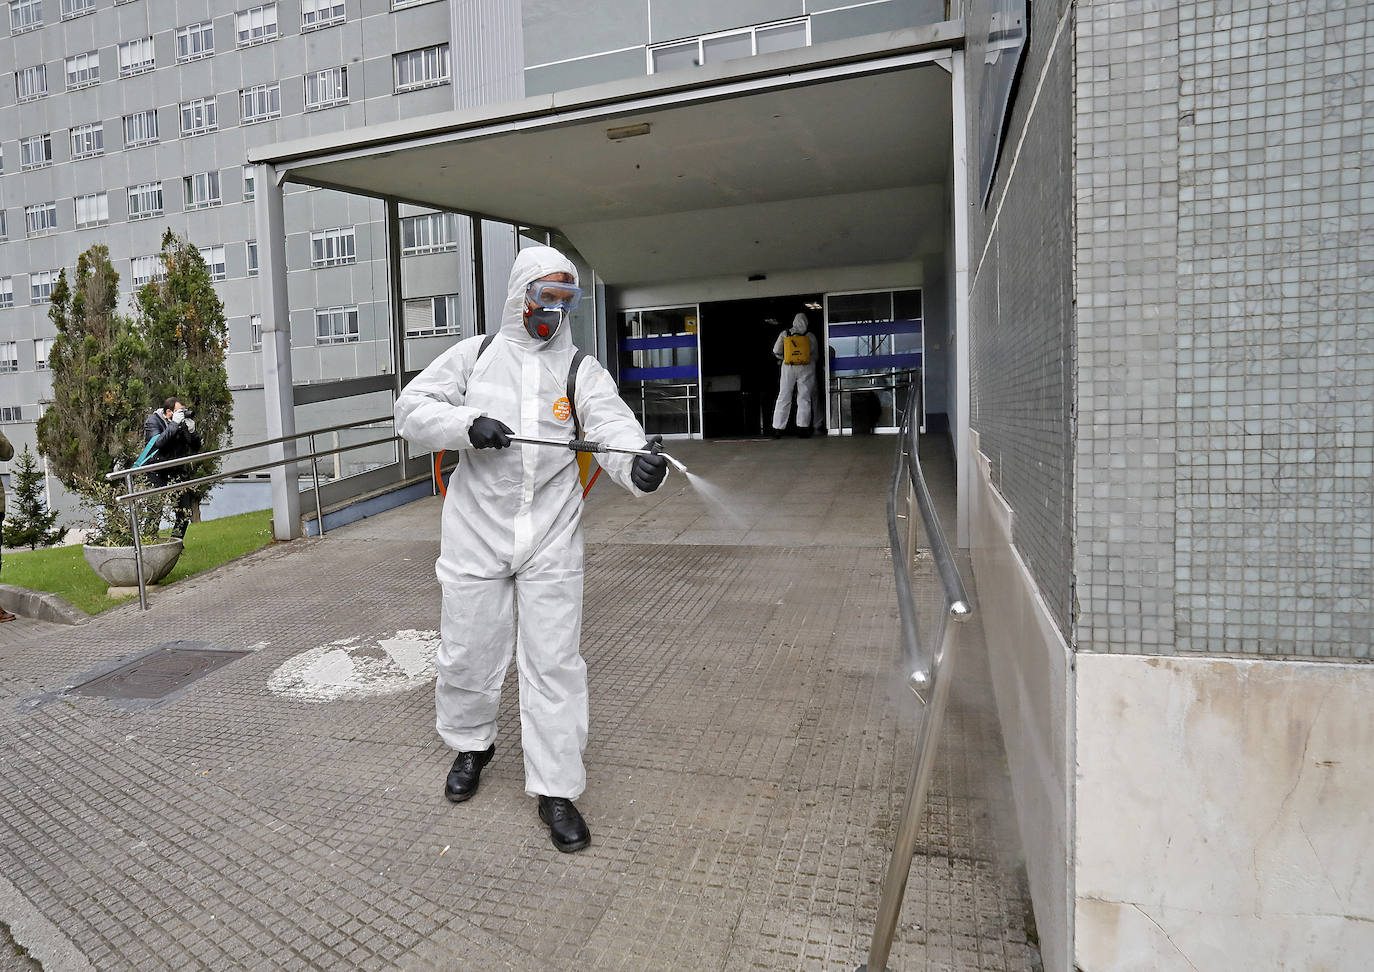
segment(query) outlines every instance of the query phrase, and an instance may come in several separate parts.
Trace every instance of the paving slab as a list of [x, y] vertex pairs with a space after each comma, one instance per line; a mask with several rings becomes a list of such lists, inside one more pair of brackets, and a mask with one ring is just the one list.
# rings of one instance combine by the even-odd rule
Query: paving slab
[[[587, 792], [579, 802], [593, 830], [593, 846], [575, 856], [556, 853], [523, 790], [514, 667], [505, 686], [496, 755], [474, 800], [453, 807], [440, 794], [451, 755], [434, 734], [431, 687], [324, 702], [278, 693], [268, 683], [284, 662], [319, 648], [362, 660], [382, 641], [438, 629], [439, 591], [434, 572], [441, 499], [423, 500], [312, 539], [274, 546], [156, 594], [150, 612], [124, 605], [77, 627], [6, 625], [0, 632], [0, 866], [17, 895], [96, 968], [394, 968], [853, 969], [864, 960], [914, 745], [915, 709], [897, 674], [897, 623], [884, 508], [894, 440], [872, 438], [669, 444], [706, 485], [675, 474], [656, 495], [637, 502], [607, 481], [597, 484], [587, 501], [588, 572], [583, 644], [592, 689]], [[894, 969], [1026, 969], [1038, 967], [989, 680], [975, 623], [946, 724], [891, 964]], [[137, 706], [64, 692], [83, 677], [175, 640], [245, 653], [162, 703]], [[947, 455], [933, 447], [927, 472], [944, 503], [953, 487]], [[0, 917], [24, 943], [24, 915], [4, 913]], [[929, 611], [936, 582], [927, 564], [920, 579]]]

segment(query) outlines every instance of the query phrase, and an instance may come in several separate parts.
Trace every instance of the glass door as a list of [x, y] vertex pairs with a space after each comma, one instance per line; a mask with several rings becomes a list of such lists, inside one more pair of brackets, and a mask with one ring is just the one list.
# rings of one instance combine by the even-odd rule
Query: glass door
[[620, 395], [637, 415], [648, 434], [657, 434], [700, 437], [702, 428], [698, 333], [699, 305], [690, 305], [626, 310], [619, 315]]
[[830, 357], [827, 403], [828, 428], [840, 434], [898, 431], [903, 411], [908, 405], [917, 409], [921, 428], [924, 432], [923, 363], [924, 344], [921, 290], [913, 289], [825, 294], [826, 343]]

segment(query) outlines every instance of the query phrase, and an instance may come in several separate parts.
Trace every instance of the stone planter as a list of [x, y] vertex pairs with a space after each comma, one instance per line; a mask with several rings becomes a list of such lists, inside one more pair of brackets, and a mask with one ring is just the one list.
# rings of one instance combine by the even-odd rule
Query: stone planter
[[[87, 563], [103, 581], [112, 587], [136, 587], [138, 583], [137, 567], [134, 547], [115, 547], [83, 545], [83, 554]], [[144, 582], [150, 585], [162, 579], [173, 569], [183, 550], [183, 540], [176, 539], [166, 542], [143, 545]]]

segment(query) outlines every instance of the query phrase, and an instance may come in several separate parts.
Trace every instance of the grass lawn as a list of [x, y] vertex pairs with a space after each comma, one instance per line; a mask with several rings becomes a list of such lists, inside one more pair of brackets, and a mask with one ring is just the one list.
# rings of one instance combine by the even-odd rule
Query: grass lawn
[[[87, 614], [96, 614], [129, 599], [106, 597], [106, 586], [85, 563], [80, 545], [4, 554], [2, 578], [4, 582], [31, 589], [57, 594]], [[270, 544], [270, 509], [190, 525], [186, 538], [184, 550], [171, 574], [156, 586], [163, 587]]]

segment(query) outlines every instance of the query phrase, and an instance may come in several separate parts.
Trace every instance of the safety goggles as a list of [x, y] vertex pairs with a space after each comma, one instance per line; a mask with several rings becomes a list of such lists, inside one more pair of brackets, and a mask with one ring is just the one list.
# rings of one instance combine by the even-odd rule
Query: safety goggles
[[527, 286], [527, 297], [532, 304], [543, 309], [552, 309], [560, 307], [568, 311], [574, 310], [580, 301], [583, 291], [575, 285], [553, 281], [536, 281]]

